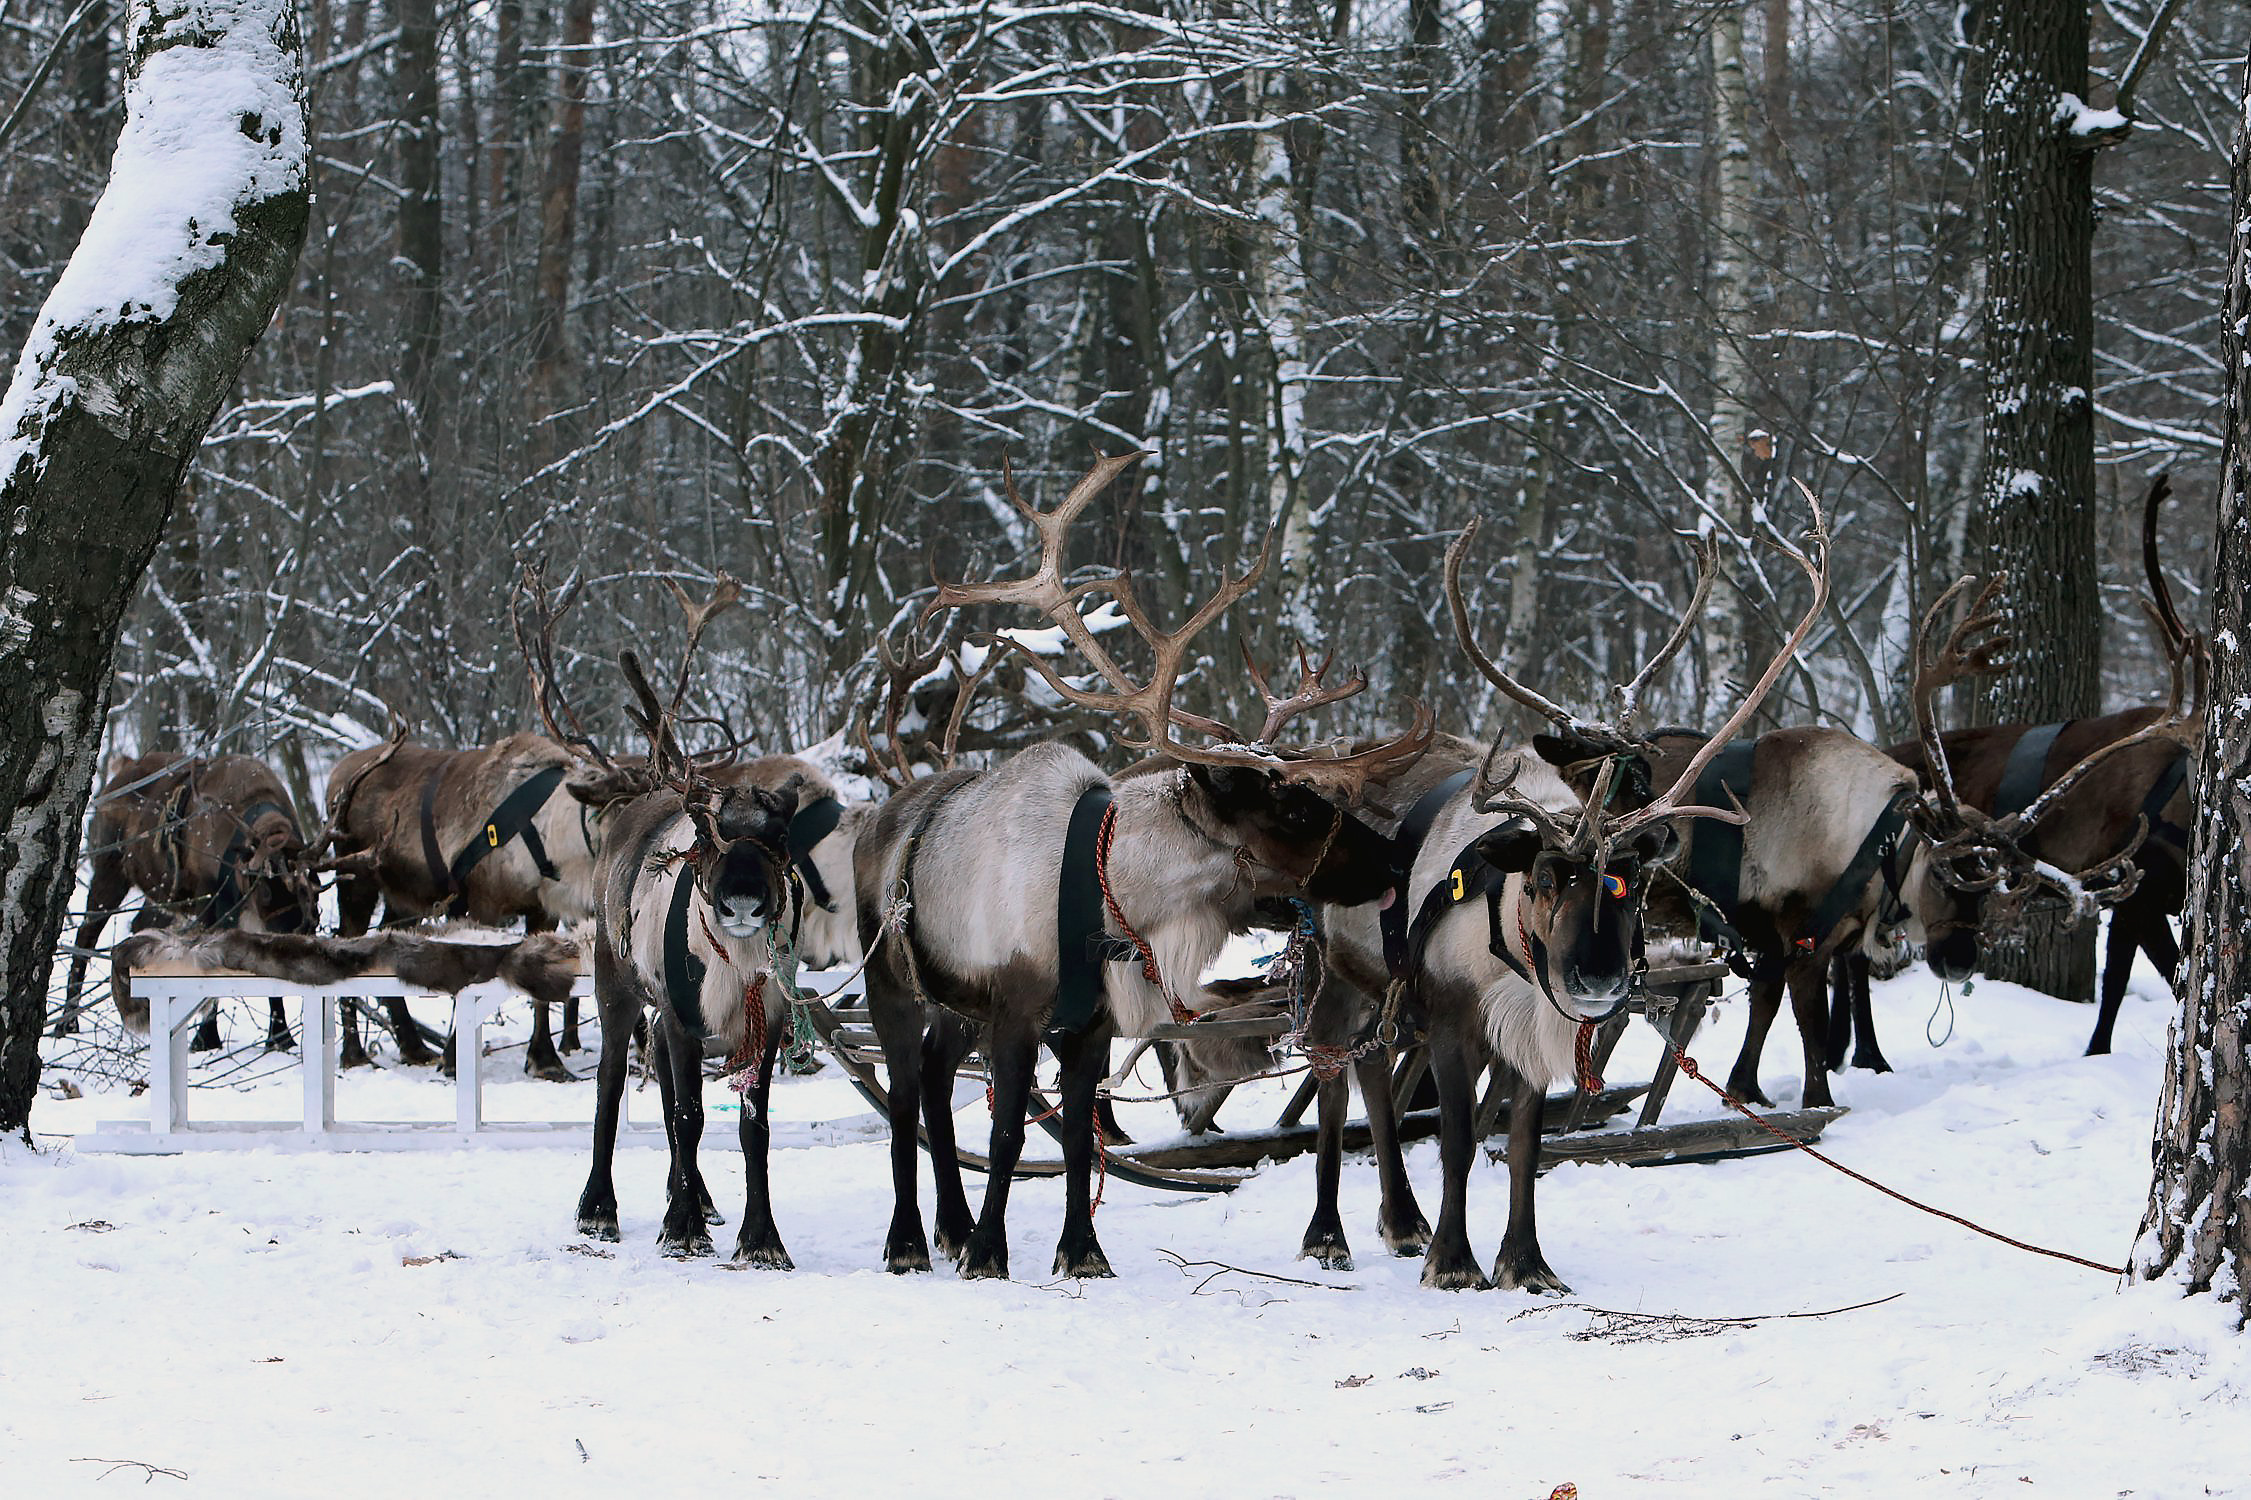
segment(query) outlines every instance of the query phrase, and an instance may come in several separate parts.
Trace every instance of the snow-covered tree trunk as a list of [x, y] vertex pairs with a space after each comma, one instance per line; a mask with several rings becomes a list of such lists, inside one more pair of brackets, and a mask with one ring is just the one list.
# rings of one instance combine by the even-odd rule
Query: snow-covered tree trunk
[[[1251, 212], [1260, 224], [1253, 250], [1252, 291], [1272, 365], [1271, 422], [1268, 445], [1267, 508], [1269, 523], [1281, 527], [1281, 633], [1310, 642], [1321, 638], [1314, 574], [1328, 507], [1303, 491], [1302, 480], [1308, 445], [1305, 410], [1311, 372], [1307, 344], [1308, 289], [1303, 257], [1304, 232], [1284, 127], [1259, 131], [1253, 151], [1254, 200]], [[1290, 103], [1284, 72], [1275, 70], [1263, 95], [1269, 116], [1287, 116]]]
[[0, 408], [0, 684], [0, 813], [8, 822], [0, 863], [0, 1133], [25, 1132], [40, 1067], [37, 1049], [55, 941], [73, 887], [78, 841], [108, 701], [112, 653], [120, 621], [163, 532], [183, 475], [247, 354], [283, 296], [308, 223], [307, 138], [297, 10], [292, 0], [133, 0], [127, 24], [127, 117], [105, 189], [73, 257], [44, 305]]
[[[1986, 567], [2008, 572], [2010, 628], [2018, 641], [2039, 644], [1987, 685], [1986, 702], [1991, 721], [2038, 724], [2101, 712], [2102, 605], [2098, 594], [2094, 467], [2092, 244], [2094, 138], [2085, 131], [2089, 24], [2086, 0], [1996, 0], [1977, 22], [1986, 71], [1980, 156], [1988, 296], [1984, 314], [1985, 448], [1975, 529]], [[2021, 940], [1993, 944], [1986, 971], [2068, 999], [2093, 998], [2094, 959], [2092, 926], [2069, 935], [2044, 921], [2029, 924]]]
[[2175, 1024], [2153, 1142], [2153, 1182], [2131, 1265], [2135, 1278], [2174, 1280], [2185, 1294], [2212, 1294], [2235, 1303], [2238, 1325], [2251, 1320], [2251, 960], [2243, 935], [2251, 929], [2251, 617], [2251, 376], [2244, 361], [2251, 358], [2251, 69], [2247, 69], [2233, 161], [2234, 237], [2220, 330], [2227, 381], [2226, 432], [2210, 597], [2213, 601], [2211, 676], [2196, 783], [2200, 790], [2191, 864], [2181, 1016]]
[[[1713, 96], [1712, 150], [1715, 155], [1715, 209], [1709, 297], [1712, 312], [1711, 429], [1714, 451], [1707, 459], [1703, 492], [1708, 526], [1720, 524], [1746, 540], [1751, 530], [1749, 498], [1737, 476], [1744, 472], [1752, 415], [1746, 399], [1751, 375], [1745, 353], [1750, 336], [1753, 172], [1748, 90], [1744, 65], [1744, 17], [1741, 3], [1728, 3], [1716, 10], [1709, 35]], [[1704, 646], [1713, 701], [1723, 701], [1732, 685], [1744, 683], [1750, 610], [1746, 592], [1752, 580], [1741, 574], [1717, 592]]]

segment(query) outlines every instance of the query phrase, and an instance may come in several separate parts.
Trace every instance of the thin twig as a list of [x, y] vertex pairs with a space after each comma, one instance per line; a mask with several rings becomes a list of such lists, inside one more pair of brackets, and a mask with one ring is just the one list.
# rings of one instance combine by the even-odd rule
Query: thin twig
[[1235, 1266], [1227, 1263], [1209, 1260], [1191, 1261], [1166, 1248], [1159, 1247], [1156, 1253], [1166, 1258], [1186, 1275], [1205, 1268], [1216, 1268], [1192, 1290], [1191, 1295], [1201, 1294], [1212, 1282], [1227, 1274], [1233, 1273], [1295, 1286], [1350, 1292], [1356, 1288], [1302, 1279]]
[[120, 1468], [137, 1467], [144, 1469], [144, 1484], [151, 1482], [156, 1475], [161, 1474], [185, 1481], [190, 1476], [184, 1471], [151, 1464], [139, 1460], [84, 1457], [71, 1459], [70, 1462], [98, 1463], [110, 1466], [96, 1479], [101, 1479]]

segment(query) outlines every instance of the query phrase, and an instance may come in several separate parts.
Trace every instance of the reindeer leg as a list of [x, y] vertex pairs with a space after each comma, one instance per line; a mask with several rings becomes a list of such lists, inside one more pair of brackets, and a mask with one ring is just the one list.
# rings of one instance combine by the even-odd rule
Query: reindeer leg
[[527, 1044], [524, 1071], [527, 1076], [551, 1082], [574, 1082], [576, 1076], [562, 1063], [556, 1051], [550, 1027], [550, 1001], [534, 1001], [535, 1020], [533, 1030]]
[[1025, 1138], [1027, 1100], [1037, 1059], [1037, 1041], [1026, 1023], [998, 1016], [987, 1037], [994, 1093], [989, 1175], [980, 1214], [960, 1265], [964, 1278], [1006, 1278], [1009, 1270], [1005, 1220], [1009, 1191]]
[[584, 1050], [580, 1031], [581, 1009], [579, 996], [574, 993], [564, 1000], [562, 1033], [559, 1045], [561, 1052], [566, 1055]]
[[217, 1020], [219, 1005], [215, 1000], [206, 1007], [201, 1023], [191, 1039], [189, 1046], [190, 1052], [203, 1052], [219, 1050], [223, 1044]]
[[1838, 1071], [1844, 1068], [1853, 1037], [1854, 1017], [1852, 1003], [1855, 966], [1865, 964], [1865, 958], [1857, 952], [1838, 951], [1832, 958], [1830, 968], [1830, 990], [1826, 1058], [1828, 1071]]
[[78, 1031], [82, 991], [91, 953], [99, 943], [103, 930], [132, 889], [118, 858], [112, 853], [96, 858], [89, 888], [87, 911], [77, 932], [76, 949], [69, 967], [63, 1008], [51, 1034], [58, 1038]]
[[1758, 1085], [1758, 1065], [1768, 1032], [1780, 1009], [1782, 984], [1779, 978], [1755, 971], [1749, 986], [1750, 1008], [1746, 1033], [1741, 1052], [1729, 1076], [1728, 1091], [1740, 1100], [1772, 1108], [1772, 1101]]
[[1865, 955], [1854, 954], [1851, 959], [1852, 1001], [1852, 1023], [1856, 1039], [1852, 1059], [1852, 1067], [1880, 1073], [1894, 1071], [1880, 1050], [1873, 1016], [1871, 990], [1871, 966]]
[[1096, 1093], [1107, 1068], [1110, 1038], [1105, 1030], [1100, 1034], [1063, 1038], [1051, 1045], [1061, 1066], [1060, 1103], [1066, 1178], [1066, 1200], [1063, 1229], [1053, 1265], [1053, 1274], [1085, 1279], [1115, 1276], [1095, 1234], [1091, 1201], [1091, 1171], [1097, 1146]]
[[714, 1253], [704, 1206], [709, 1200], [695, 1161], [704, 1123], [701, 1047], [696, 1039], [680, 1032], [668, 1016], [660, 1018], [665, 1058], [673, 1082], [669, 1111], [672, 1160], [667, 1207], [659, 1240], [660, 1251], [676, 1258], [698, 1257]]
[[1431, 1228], [1416, 1199], [1404, 1164], [1403, 1147], [1392, 1091], [1390, 1058], [1385, 1051], [1377, 1051], [1359, 1060], [1354, 1067], [1370, 1129], [1371, 1147], [1378, 1169], [1381, 1188], [1379, 1227], [1382, 1242], [1392, 1255], [1403, 1257], [1423, 1253], [1431, 1241]]
[[[1339, 1204], [1343, 1134], [1349, 1105], [1349, 1086], [1342, 1072], [1315, 1085], [1318, 1116], [1316, 1160], [1316, 1204], [1297, 1253], [1300, 1258], [1310, 1258], [1327, 1270], [1348, 1271], [1354, 1269]], [[1371, 1120], [1376, 1111], [1373, 1103], [1369, 1107]]]
[[[372, 879], [339, 872], [336, 884], [339, 914], [338, 933], [347, 938], [362, 936], [368, 931], [379, 896], [379, 888]], [[344, 1069], [370, 1066], [372, 1061], [361, 1039], [358, 1004], [346, 1000], [339, 1005], [342, 1033], [339, 1049], [339, 1068]]]
[[1833, 1104], [1826, 1065], [1827, 1019], [1826, 975], [1828, 966], [1818, 960], [1802, 959], [1790, 963], [1786, 976], [1795, 1020], [1800, 1031], [1805, 1073], [1802, 1105], [1807, 1108], [1827, 1107]]
[[1494, 1286], [1546, 1295], [1569, 1295], [1570, 1289], [1546, 1263], [1536, 1240], [1535, 1193], [1545, 1098], [1545, 1086], [1519, 1075], [1512, 1102], [1508, 1151], [1510, 1206], [1508, 1225], [1491, 1274]]
[[598, 1067], [593, 1149], [589, 1174], [578, 1205], [577, 1230], [592, 1239], [616, 1242], [620, 1236], [612, 1167], [635, 1024], [641, 1008], [639, 1001], [620, 993], [623, 987], [616, 960], [607, 943], [597, 943], [595, 955], [596, 999], [602, 1019], [603, 1049]]
[[885, 1268], [896, 1274], [930, 1271], [931, 1260], [918, 1205], [918, 1121], [921, 1114], [919, 1056], [924, 1030], [924, 1008], [906, 996], [903, 987], [880, 962], [871, 963], [866, 976], [870, 1018], [884, 1052], [894, 1188], [894, 1211], [884, 1247]]
[[[1429, 1044], [1430, 1074], [1438, 1093], [1443, 1192], [1439, 1219], [1425, 1258], [1421, 1279], [1424, 1286], [1453, 1290], [1485, 1290], [1491, 1285], [1479, 1269], [1466, 1232], [1466, 1185], [1476, 1152], [1474, 1123], [1477, 1078], [1482, 1071], [1483, 1055], [1473, 1058], [1458, 1016], [1433, 1017]], [[1476, 1005], [1474, 998], [1452, 995], [1443, 997], [1453, 1004]]]
[[266, 1046], [268, 1052], [294, 1050], [295, 1041], [286, 1016], [283, 997], [272, 995], [269, 999], [269, 1023]]
[[739, 1135], [746, 1171], [746, 1206], [733, 1257], [735, 1262], [774, 1270], [794, 1270], [794, 1265], [775, 1227], [770, 1197], [768, 1163], [770, 1143], [769, 1096], [781, 1040], [789, 1029], [786, 1009], [779, 1018], [769, 1014], [765, 1048], [758, 1062], [757, 1083], [743, 1096]]
[[935, 1185], [934, 1237], [939, 1252], [958, 1263], [974, 1229], [974, 1216], [968, 1206], [959, 1163], [953, 1107], [953, 1087], [960, 1065], [976, 1039], [973, 1030], [958, 1018], [939, 1010], [927, 1028], [922, 1041], [921, 1066], [922, 1113]]

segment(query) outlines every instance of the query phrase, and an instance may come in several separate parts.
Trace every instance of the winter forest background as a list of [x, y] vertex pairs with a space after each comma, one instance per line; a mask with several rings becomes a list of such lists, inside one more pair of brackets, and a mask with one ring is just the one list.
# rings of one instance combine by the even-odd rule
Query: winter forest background
[[[808, 744], [840, 729], [867, 686], [873, 639], [920, 604], [932, 572], [1000, 566], [1024, 541], [999, 492], [1004, 457], [1028, 494], [1052, 499], [1101, 451], [1150, 450], [1074, 557], [1135, 568], [1162, 613], [1209, 589], [1277, 523], [1286, 549], [1251, 614], [1270, 654], [1302, 634], [1364, 664], [1378, 689], [1348, 705], [1350, 728], [1396, 719], [1401, 695], [1424, 695], [1450, 728], [1483, 726], [1488, 689], [1455, 668], [1436, 579], [1443, 545], [1472, 514], [1486, 517], [1471, 602], [1542, 686], [1585, 702], [1671, 625], [1691, 572], [1681, 528], [1802, 518], [1793, 477], [1826, 497], [1838, 539], [1832, 615], [1769, 712], [1780, 723], [1830, 719], [1884, 744], [1908, 732], [1902, 659], [1912, 618], [1977, 553], [1983, 404], [1979, 63], [1954, 5], [1654, 0], [961, 6], [735, 0], [311, 0], [305, 31], [316, 133], [314, 226], [290, 297], [208, 440], [119, 647], [115, 740], [270, 755], [295, 775], [377, 735], [394, 707], [437, 743], [471, 744], [526, 725], [530, 707], [504, 604], [527, 559], [594, 580], [569, 636], [582, 703], [608, 704], [618, 644], [669, 654], [677, 617], [657, 579], [734, 572], [757, 607], [715, 627], [702, 691], [768, 749]], [[2170, 463], [2185, 494], [2166, 553], [2192, 620], [2209, 534], [2222, 378], [2216, 329], [2229, 236], [2226, 164], [2251, 8], [2186, 6], [2141, 86], [2132, 136], [2095, 157], [2096, 454], [2108, 704], [2146, 700], [2163, 684], [2137, 612], [2143, 476]], [[0, 103], [54, 67], [0, 147], [0, 346], [18, 349], [102, 186], [119, 119], [122, 8], [110, 0], [0, 0]], [[1730, 668], [1803, 604], [1743, 546], [1716, 617], [1660, 711], [1702, 722]], [[2159, 6], [2093, 8], [2098, 105]], [[1198, 691], [1241, 692], [1231, 669]]]

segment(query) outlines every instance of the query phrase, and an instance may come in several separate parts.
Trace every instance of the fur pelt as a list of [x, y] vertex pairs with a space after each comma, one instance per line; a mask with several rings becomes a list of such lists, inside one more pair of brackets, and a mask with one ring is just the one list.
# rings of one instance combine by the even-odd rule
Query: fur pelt
[[380, 970], [432, 991], [454, 995], [467, 986], [499, 978], [539, 1002], [565, 1000], [579, 973], [579, 947], [569, 939], [547, 932], [504, 943], [452, 942], [385, 930], [355, 939], [227, 931], [152, 931], [128, 937], [112, 950], [112, 968], [121, 1014], [146, 1030], [147, 1006], [130, 1004], [130, 970], [157, 961], [182, 961], [205, 969], [241, 971], [305, 986], [329, 985]]

